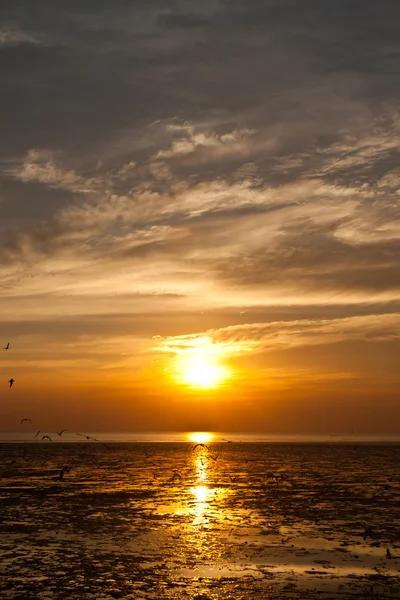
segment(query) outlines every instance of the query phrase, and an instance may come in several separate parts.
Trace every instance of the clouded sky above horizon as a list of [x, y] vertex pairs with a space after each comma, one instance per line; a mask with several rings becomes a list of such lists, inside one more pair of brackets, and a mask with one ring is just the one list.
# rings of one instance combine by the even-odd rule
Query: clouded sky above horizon
[[[21, 416], [32, 416], [37, 424], [108, 429], [199, 429], [285, 432], [348, 431], [394, 433], [400, 418], [398, 360], [400, 345], [400, 180], [399, 139], [400, 5], [392, 0], [224, 0], [180, 1], [24, 0], [0, 7], [0, 178], [0, 327], [2, 339], [11, 346], [1, 359], [0, 429], [14, 429]], [[193, 390], [172, 380], [175, 358], [201, 345], [231, 369], [230, 383], [215, 391]], [[12, 376], [16, 381], [11, 391], [6, 381]]]

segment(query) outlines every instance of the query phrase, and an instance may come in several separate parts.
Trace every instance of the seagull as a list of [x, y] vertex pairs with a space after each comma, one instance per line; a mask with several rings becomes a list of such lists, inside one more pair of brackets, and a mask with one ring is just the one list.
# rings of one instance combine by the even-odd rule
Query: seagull
[[36, 438], [40, 433], [40, 430], [38, 430], [34, 438], [35, 440]]
[[9, 341], [6, 346], [6, 347], [3, 348], [6, 350], [8, 350], [10, 346], [10, 345]]
[[12, 378], [7, 382], [11, 385], [8, 386], [11, 388], [15, 380]]
[[61, 436], [63, 432], [67, 431], [67, 429], [64, 429], [58, 432], [57, 430], [56, 433], [60, 436]]
[[215, 456], [211, 455], [211, 454], [209, 455], [212, 460], [215, 461], [218, 459], [219, 455], [219, 453]]
[[32, 420], [28, 418], [23, 418], [22, 420], [21, 418], [20, 424], [21, 424], [26, 421], [27, 422], [32, 422]]
[[76, 433], [76, 435], [83, 437], [84, 437], [88, 440], [92, 440], [97, 442], [101, 444], [107, 448], [109, 450], [111, 450], [109, 446], [103, 442], [93, 437], [89, 436], [85, 434]]
[[174, 472], [173, 470], [173, 476], [171, 477], [171, 481], [174, 482], [175, 478], [179, 478], [177, 479], [182, 480], [182, 477], [179, 472], [175, 470]]
[[367, 526], [365, 529], [363, 537], [364, 541], [369, 537], [373, 538], [374, 534], [374, 532], [371, 526]]
[[62, 481], [65, 473], [69, 473], [70, 471], [70, 467], [68, 466], [63, 466], [60, 471], [58, 478], [59, 481]]
[[206, 444], [202, 443], [197, 443], [192, 449], [193, 452], [197, 447], [201, 447], [206, 448], [209, 452], [209, 448]]
[[42, 442], [44, 439], [48, 439], [49, 441], [53, 441], [52, 440], [49, 436], [45, 435], [42, 437]]

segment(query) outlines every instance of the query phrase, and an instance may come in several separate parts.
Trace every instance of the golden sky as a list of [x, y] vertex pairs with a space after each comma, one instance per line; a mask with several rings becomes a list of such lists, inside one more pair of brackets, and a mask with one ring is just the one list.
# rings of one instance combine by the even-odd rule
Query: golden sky
[[356, 3], [326, 2], [263, 1], [226, 3], [219, 0], [168, 5], [150, 0], [131, 4], [118, 0], [110, 5], [72, 1], [60, 6], [46, 0], [37, 8], [27, 2], [1, 9], [0, 56], [2, 79], [0, 161], [0, 331], [5, 349], [0, 356], [0, 430], [16, 430], [23, 415], [44, 428], [60, 427], [126, 431], [171, 430], [397, 433], [400, 414], [398, 362], [400, 348], [399, 53], [398, 27], [400, 7], [390, 2], [378, 11], [374, 0], [364, 0], [362, 21]]

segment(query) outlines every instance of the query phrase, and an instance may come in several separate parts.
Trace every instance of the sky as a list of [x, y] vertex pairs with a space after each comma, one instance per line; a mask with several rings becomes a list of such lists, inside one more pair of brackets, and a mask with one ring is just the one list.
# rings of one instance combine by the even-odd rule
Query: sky
[[32, 428], [78, 428], [90, 431], [247, 431], [275, 433], [398, 433], [400, 421], [400, 219], [399, 105], [400, 89], [400, 4], [391, 0], [139, 0], [21, 0], [0, 5], [0, 325], [2, 352], [0, 356], [0, 430], [17, 430], [22, 417], [32, 418]]

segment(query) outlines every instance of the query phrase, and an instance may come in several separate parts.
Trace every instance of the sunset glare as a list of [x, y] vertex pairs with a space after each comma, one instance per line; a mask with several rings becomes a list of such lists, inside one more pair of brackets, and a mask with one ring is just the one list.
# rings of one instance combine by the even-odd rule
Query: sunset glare
[[189, 433], [187, 436], [189, 441], [196, 443], [207, 443], [213, 440], [213, 434], [208, 432], [192, 432], [194, 433]]
[[221, 384], [227, 378], [227, 370], [217, 364], [213, 364], [204, 358], [192, 357], [185, 366], [181, 376], [182, 378], [182, 382], [194, 387], [201, 388], [212, 388]]

